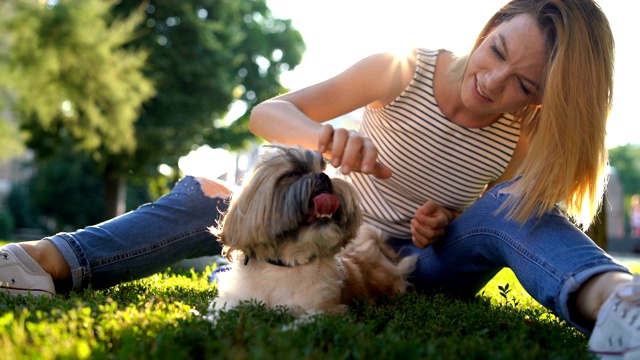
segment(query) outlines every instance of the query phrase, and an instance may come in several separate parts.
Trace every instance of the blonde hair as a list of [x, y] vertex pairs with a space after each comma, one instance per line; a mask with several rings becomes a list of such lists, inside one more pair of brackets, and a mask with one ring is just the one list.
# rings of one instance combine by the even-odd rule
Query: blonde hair
[[[599, 6], [593, 0], [513, 0], [500, 9], [487, 23], [475, 43], [472, 52], [479, 47], [487, 34], [497, 25], [521, 14], [527, 14], [533, 17], [546, 35], [548, 57], [543, 76], [540, 105], [530, 104], [515, 113], [516, 119], [522, 123], [522, 134], [529, 143], [529, 152], [517, 172], [522, 176], [516, 185], [516, 189], [501, 209], [510, 208], [507, 217], [522, 222], [533, 216], [538, 217], [558, 205], [583, 229], [588, 228], [599, 208], [606, 183], [605, 170], [608, 158], [605, 142], [606, 134], [606, 123], [612, 104], [614, 61], [614, 39], [607, 19]], [[456, 80], [461, 80], [467, 65], [469, 55], [457, 57], [450, 70]]]

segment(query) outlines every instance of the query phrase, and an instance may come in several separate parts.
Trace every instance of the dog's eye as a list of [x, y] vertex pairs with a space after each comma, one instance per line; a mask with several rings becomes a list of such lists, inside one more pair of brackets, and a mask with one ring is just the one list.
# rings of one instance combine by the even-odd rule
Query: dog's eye
[[280, 176], [277, 181], [279, 183], [289, 183], [297, 181], [300, 178], [304, 175], [303, 172], [299, 171], [291, 171], [286, 173], [285, 173]]

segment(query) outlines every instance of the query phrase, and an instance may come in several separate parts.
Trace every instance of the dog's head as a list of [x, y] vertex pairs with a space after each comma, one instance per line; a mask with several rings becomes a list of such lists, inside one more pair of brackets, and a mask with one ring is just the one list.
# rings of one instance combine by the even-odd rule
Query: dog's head
[[228, 211], [215, 232], [228, 255], [240, 251], [250, 258], [266, 260], [276, 260], [287, 265], [301, 264], [317, 257], [333, 256], [344, 246], [356, 236], [362, 220], [357, 193], [349, 183], [340, 179], [332, 179], [324, 173], [325, 163], [320, 153], [296, 147], [273, 146], [262, 157], [251, 173], [244, 181], [241, 189], [233, 194]]

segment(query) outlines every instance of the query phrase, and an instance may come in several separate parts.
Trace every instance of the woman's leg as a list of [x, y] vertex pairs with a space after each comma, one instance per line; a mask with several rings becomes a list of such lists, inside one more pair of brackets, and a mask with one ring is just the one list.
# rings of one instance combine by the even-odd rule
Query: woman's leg
[[[60, 233], [36, 243], [25, 244], [24, 248], [47, 270], [47, 262], [55, 261], [52, 254], [61, 256], [66, 262], [70, 284], [73, 290], [80, 290], [90, 286], [95, 289], [102, 289], [129, 280], [141, 278], [165, 269], [177, 261], [188, 258], [219, 254], [221, 249], [215, 237], [209, 232], [209, 228], [217, 225], [220, 214], [226, 210], [229, 190], [216, 182], [187, 176], [178, 182], [170, 193], [152, 203], [146, 204], [133, 211], [108, 221], [71, 233]], [[58, 270], [49, 270], [54, 276], [54, 280], [64, 280], [64, 270], [58, 266]], [[59, 252], [46, 251], [52, 244]], [[61, 272], [57, 277], [54, 272]]]
[[497, 186], [487, 193], [459, 217], [451, 223], [444, 238], [424, 250], [419, 249], [408, 241], [402, 245], [396, 240], [391, 243], [404, 255], [420, 254], [413, 282], [417, 289], [439, 289], [461, 296], [473, 296], [498, 272], [504, 267], [511, 268], [527, 292], [539, 302], [584, 332], [589, 332], [593, 325], [593, 317], [577, 307], [575, 293], [594, 276], [611, 272], [630, 278], [628, 269], [616, 261], [599, 248], [583, 233], [556, 211], [545, 215], [539, 219], [532, 219], [523, 224], [504, 219], [504, 213], [496, 214], [497, 210], [509, 194], [499, 192], [510, 183], [506, 183]]

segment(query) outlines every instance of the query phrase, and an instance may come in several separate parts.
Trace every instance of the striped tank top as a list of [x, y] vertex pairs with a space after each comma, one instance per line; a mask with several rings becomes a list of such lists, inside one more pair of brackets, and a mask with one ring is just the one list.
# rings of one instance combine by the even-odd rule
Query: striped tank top
[[360, 132], [371, 139], [379, 151], [379, 161], [391, 168], [393, 174], [391, 178], [383, 180], [358, 173], [350, 173], [349, 178], [361, 195], [365, 222], [375, 225], [389, 236], [400, 238], [411, 238], [410, 222], [416, 210], [430, 199], [445, 207], [460, 211], [464, 210], [474, 203], [488, 183], [496, 179], [503, 173], [513, 154], [520, 132], [520, 123], [514, 122], [512, 114], [506, 114], [490, 126], [475, 129], [459, 126], [442, 114], [434, 97], [433, 82], [438, 51], [418, 49], [415, 73], [410, 83], [400, 96], [385, 107], [376, 109], [368, 107], [364, 109]]

